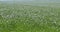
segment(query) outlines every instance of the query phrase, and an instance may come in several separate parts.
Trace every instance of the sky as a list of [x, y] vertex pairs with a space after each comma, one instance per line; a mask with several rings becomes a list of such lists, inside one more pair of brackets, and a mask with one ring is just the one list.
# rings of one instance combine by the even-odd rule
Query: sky
[[28, 2], [30, 1], [35, 2], [48, 2], [46, 3], [51, 2], [59, 2], [60, 4], [60, 0], [0, 0], [1, 1], [18, 1], [25, 2], [23, 1]]
[[0, 0], [1, 1], [34, 1], [32, 0]]
[[12, 0], [0, 0], [1, 1], [14, 1]]

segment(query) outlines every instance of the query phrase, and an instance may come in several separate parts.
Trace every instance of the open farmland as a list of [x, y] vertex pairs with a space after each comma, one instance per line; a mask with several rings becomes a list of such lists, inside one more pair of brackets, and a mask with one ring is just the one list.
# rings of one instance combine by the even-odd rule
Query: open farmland
[[0, 7], [0, 32], [60, 32], [60, 8], [58, 7], [54, 7], [46, 6], [48, 7], [42, 6], [37, 6], [27, 5], [23, 5], [17, 4], [19, 5], [13, 4], [9, 4], [11, 5], [5, 4], [1, 4]]

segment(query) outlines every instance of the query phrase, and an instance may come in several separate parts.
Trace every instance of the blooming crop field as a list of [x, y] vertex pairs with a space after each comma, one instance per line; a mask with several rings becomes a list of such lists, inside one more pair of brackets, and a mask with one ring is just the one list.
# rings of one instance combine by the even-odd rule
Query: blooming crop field
[[8, 5], [7, 5], [3, 4], [5, 5], [1, 4], [0, 7], [0, 32], [60, 32], [60, 7], [52, 7], [46, 6], [48, 7], [43, 6], [39, 6], [25, 5], [18, 5], [20, 4], [16, 5], [15, 4], [13, 5], [14, 4]]

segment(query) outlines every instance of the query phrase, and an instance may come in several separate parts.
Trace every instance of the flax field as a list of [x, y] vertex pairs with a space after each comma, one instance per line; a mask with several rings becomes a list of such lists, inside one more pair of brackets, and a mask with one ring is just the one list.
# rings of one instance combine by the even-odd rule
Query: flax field
[[56, 7], [44, 6], [37, 6], [27, 5], [23, 5], [17, 4], [19, 5], [13, 4], [0, 4], [0, 32], [60, 32], [60, 7]]

